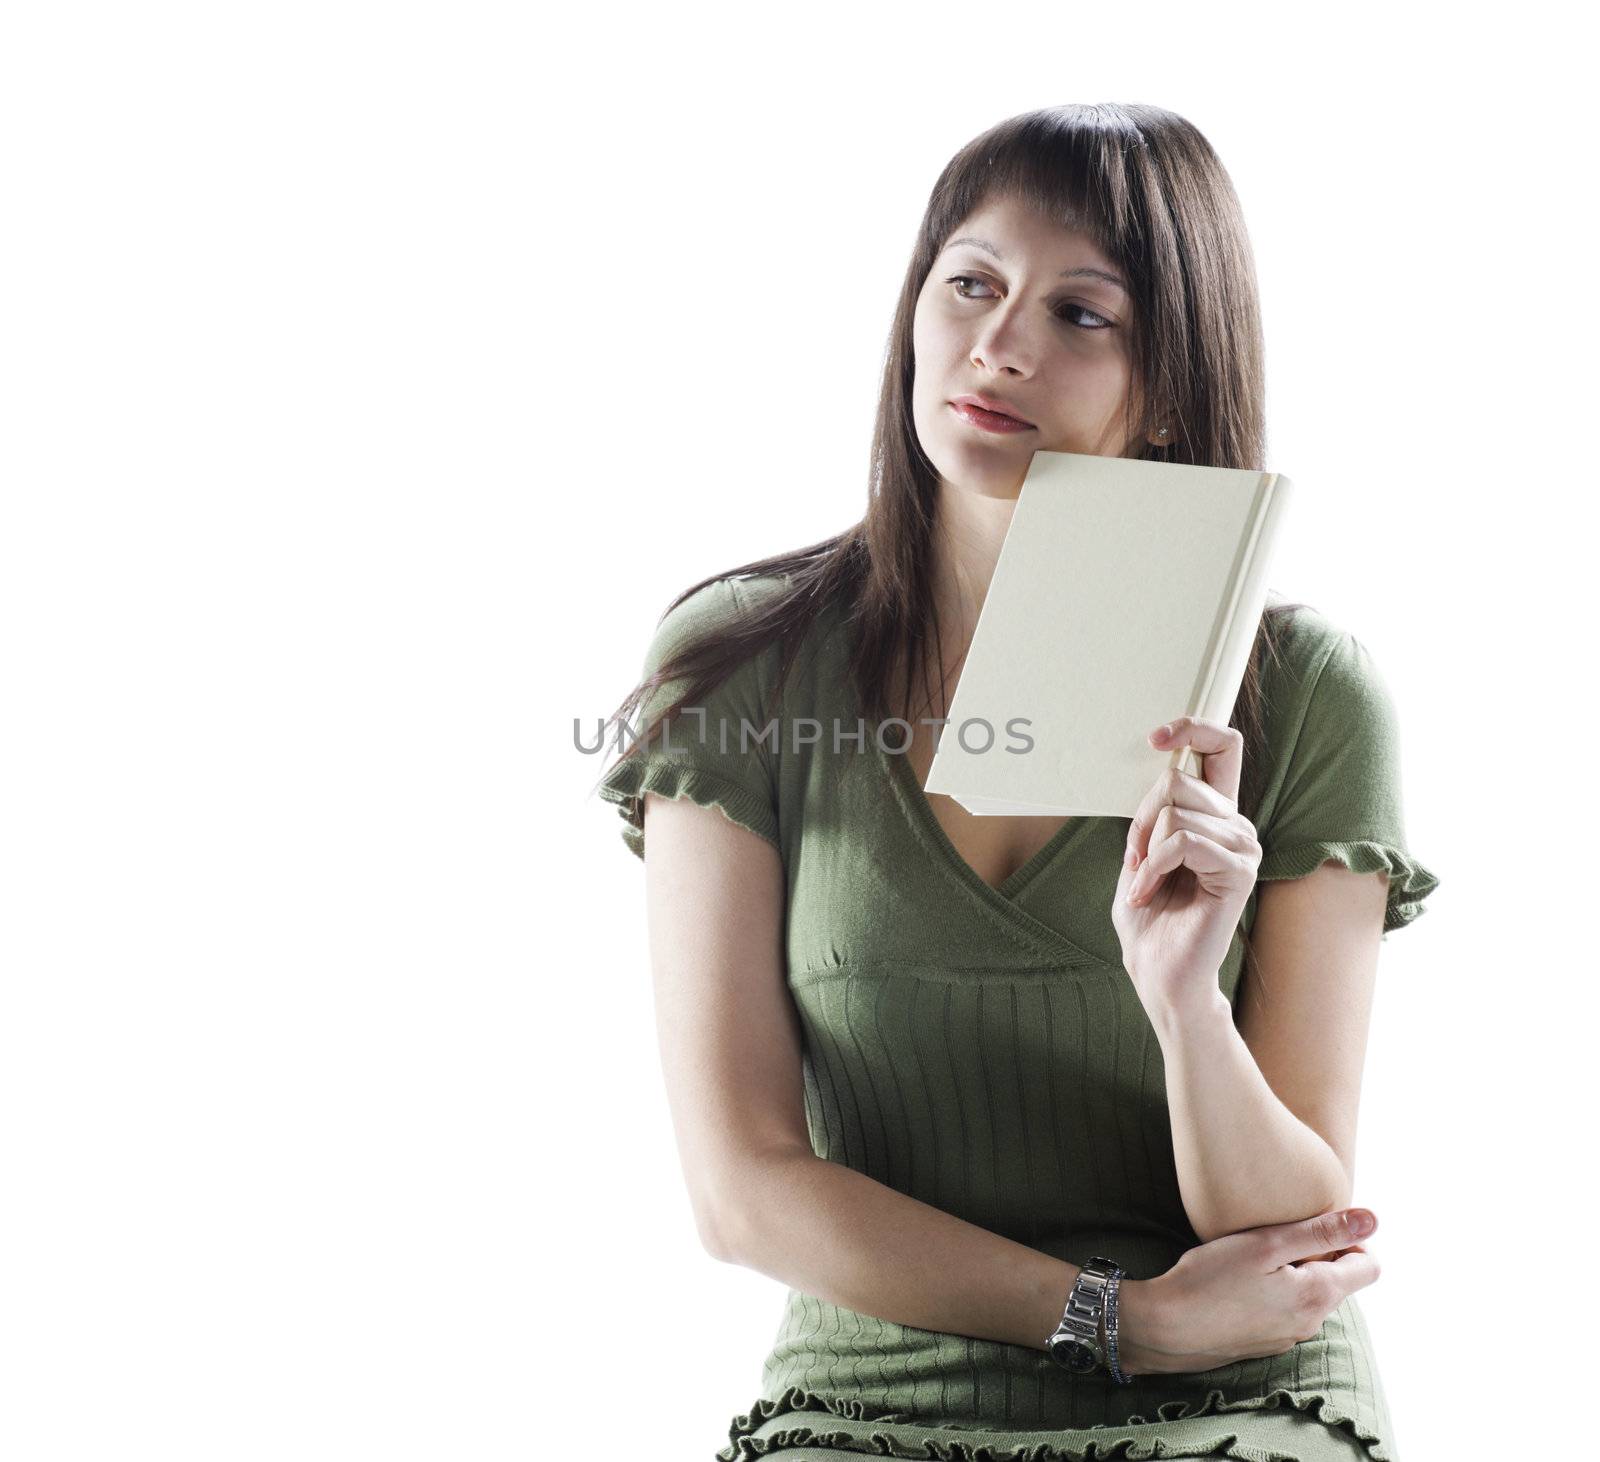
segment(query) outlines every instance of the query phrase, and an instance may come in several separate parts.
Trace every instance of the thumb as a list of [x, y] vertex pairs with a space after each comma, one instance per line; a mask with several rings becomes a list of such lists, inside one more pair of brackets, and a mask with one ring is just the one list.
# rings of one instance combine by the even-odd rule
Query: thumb
[[1376, 1215], [1362, 1207], [1320, 1214], [1306, 1220], [1281, 1226], [1278, 1245], [1279, 1263], [1297, 1263], [1304, 1260], [1334, 1256], [1347, 1249], [1359, 1246], [1360, 1241], [1370, 1236], [1377, 1226]]

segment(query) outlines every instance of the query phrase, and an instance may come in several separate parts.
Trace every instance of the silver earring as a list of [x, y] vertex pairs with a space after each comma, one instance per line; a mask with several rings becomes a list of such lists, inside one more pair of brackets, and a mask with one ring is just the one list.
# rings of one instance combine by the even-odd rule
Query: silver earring
[[1168, 432], [1168, 427], [1161, 427], [1158, 432], [1158, 436], [1165, 437]]

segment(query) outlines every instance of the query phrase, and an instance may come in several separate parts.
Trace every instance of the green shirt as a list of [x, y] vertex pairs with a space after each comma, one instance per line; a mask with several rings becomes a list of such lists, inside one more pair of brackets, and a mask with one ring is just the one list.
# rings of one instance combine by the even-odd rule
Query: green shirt
[[[995, 889], [957, 854], [899, 748], [904, 728], [885, 727], [882, 747], [849, 687], [843, 617], [830, 606], [806, 637], [778, 706], [769, 705], [780, 646], [751, 657], [670, 732], [671, 747], [615, 762], [599, 789], [621, 811], [626, 846], [643, 857], [642, 797], [646, 790], [711, 806], [777, 846], [785, 868], [787, 981], [804, 1029], [805, 1112], [815, 1153], [961, 1218], [1075, 1264], [1105, 1253], [1137, 1280], [1162, 1274], [1199, 1241], [1184, 1212], [1175, 1166], [1160, 1046], [1124, 968], [1111, 910], [1129, 819], [1079, 816]], [[1353, 1296], [1293, 1352], [1198, 1373], [1148, 1375], [1127, 1386], [1064, 1371], [1042, 1350], [907, 1327], [790, 1290], [754, 1406], [734, 1421], [724, 1459], [761, 1455], [773, 1440], [882, 1455], [969, 1457], [920, 1444], [1027, 1447], [1027, 1462], [1083, 1457], [1087, 1442], [1160, 1441], [1164, 1458], [1212, 1455], [1232, 1436], [1297, 1457], [1397, 1456], [1369, 1335]], [[1300, 608], [1280, 659], [1264, 668], [1270, 772], [1256, 820], [1262, 879], [1302, 877], [1328, 859], [1390, 876], [1384, 935], [1417, 917], [1438, 879], [1405, 851], [1394, 705], [1366, 649], [1314, 610]], [[646, 656], [647, 674], [690, 637], [752, 605], [777, 579], [717, 580], [680, 605], [660, 626]], [[1257, 899], [1252, 894], [1218, 981], [1234, 1001]], [[682, 686], [659, 687], [631, 724], [639, 730]]]

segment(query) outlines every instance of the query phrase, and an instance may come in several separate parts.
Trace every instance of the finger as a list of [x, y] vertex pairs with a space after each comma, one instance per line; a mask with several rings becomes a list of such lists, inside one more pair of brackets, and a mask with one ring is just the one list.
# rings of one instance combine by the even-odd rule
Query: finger
[[1375, 1282], [1381, 1271], [1376, 1259], [1366, 1251], [1346, 1253], [1331, 1262], [1287, 1267], [1282, 1273], [1291, 1278], [1298, 1306], [1314, 1312], [1324, 1324], [1352, 1293]]
[[1150, 735], [1152, 743], [1162, 749], [1175, 752], [1190, 746], [1201, 755], [1204, 781], [1236, 803], [1241, 782], [1243, 757], [1243, 736], [1238, 729], [1207, 718], [1180, 716]]
[[1193, 831], [1234, 852], [1243, 853], [1251, 851], [1256, 843], [1254, 827], [1249, 821], [1231, 812], [1223, 814], [1196, 810], [1169, 803], [1158, 810], [1150, 842], [1151, 849], [1168, 837], [1181, 830]]
[[[1145, 858], [1152, 856], [1164, 841], [1181, 831], [1187, 830], [1207, 839], [1237, 856], [1241, 869], [1258, 865], [1261, 849], [1252, 823], [1231, 809], [1222, 815], [1198, 811], [1168, 803], [1158, 809]], [[1143, 858], [1137, 862], [1125, 854], [1124, 866], [1142, 871]], [[1152, 884], [1140, 885], [1147, 895]], [[1208, 795], [1217, 796], [1208, 789]]]
[[1292, 1261], [1296, 1267], [1306, 1264], [1321, 1262], [1330, 1262], [1336, 1260], [1346, 1253], [1362, 1250], [1362, 1246], [1358, 1244], [1348, 1246], [1342, 1249], [1312, 1256], [1300, 1260]]
[[1381, 1268], [1375, 1256], [1363, 1249], [1352, 1249], [1330, 1263], [1329, 1268], [1339, 1280], [1344, 1296], [1348, 1295], [1377, 1281], [1381, 1273]]
[[1242, 872], [1251, 866], [1253, 859], [1222, 846], [1205, 835], [1187, 830], [1180, 830], [1156, 845], [1130, 882], [1126, 901], [1132, 906], [1148, 902], [1158, 890], [1164, 877], [1179, 867], [1187, 867], [1197, 874], [1229, 875]]
[[1168, 767], [1156, 778], [1136, 809], [1127, 833], [1125, 867], [1136, 868], [1148, 856], [1156, 820], [1162, 808], [1168, 805], [1182, 807], [1220, 817], [1237, 816], [1236, 806], [1206, 782], [1174, 767]]
[[[1354, 1242], [1369, 1238], [1377, 1225], [1376, 1216], [1364, 1208], [1329, 1211], [1302, 1221], [1265, 1227], [1260, 1232], [1268, 1238], [1266, 1250], [1269, 1269], [1280, 1267], [1295, 1260], [1348, 1247]], [[1350, 1219], [1359, 1215], [1370, 1220], [1371, 1226], [1365, 1229], [1352, 1225]]]

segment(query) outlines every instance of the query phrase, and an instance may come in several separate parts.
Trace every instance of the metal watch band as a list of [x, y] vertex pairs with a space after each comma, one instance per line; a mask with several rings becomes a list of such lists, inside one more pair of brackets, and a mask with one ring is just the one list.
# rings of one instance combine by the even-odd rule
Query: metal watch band
[[1120, 1277], [1122, 1269], [1112, 1261], [1095, 1255], [1083, 1266], [1069, 1294], [1061, 1321], [1045, 1344], [1052, 1359], [1074, 1373], [1085, 1374], [1106, 1362], [1106, 1349], [1101, 1337], [1108, 1286], [1113, 1277]]

